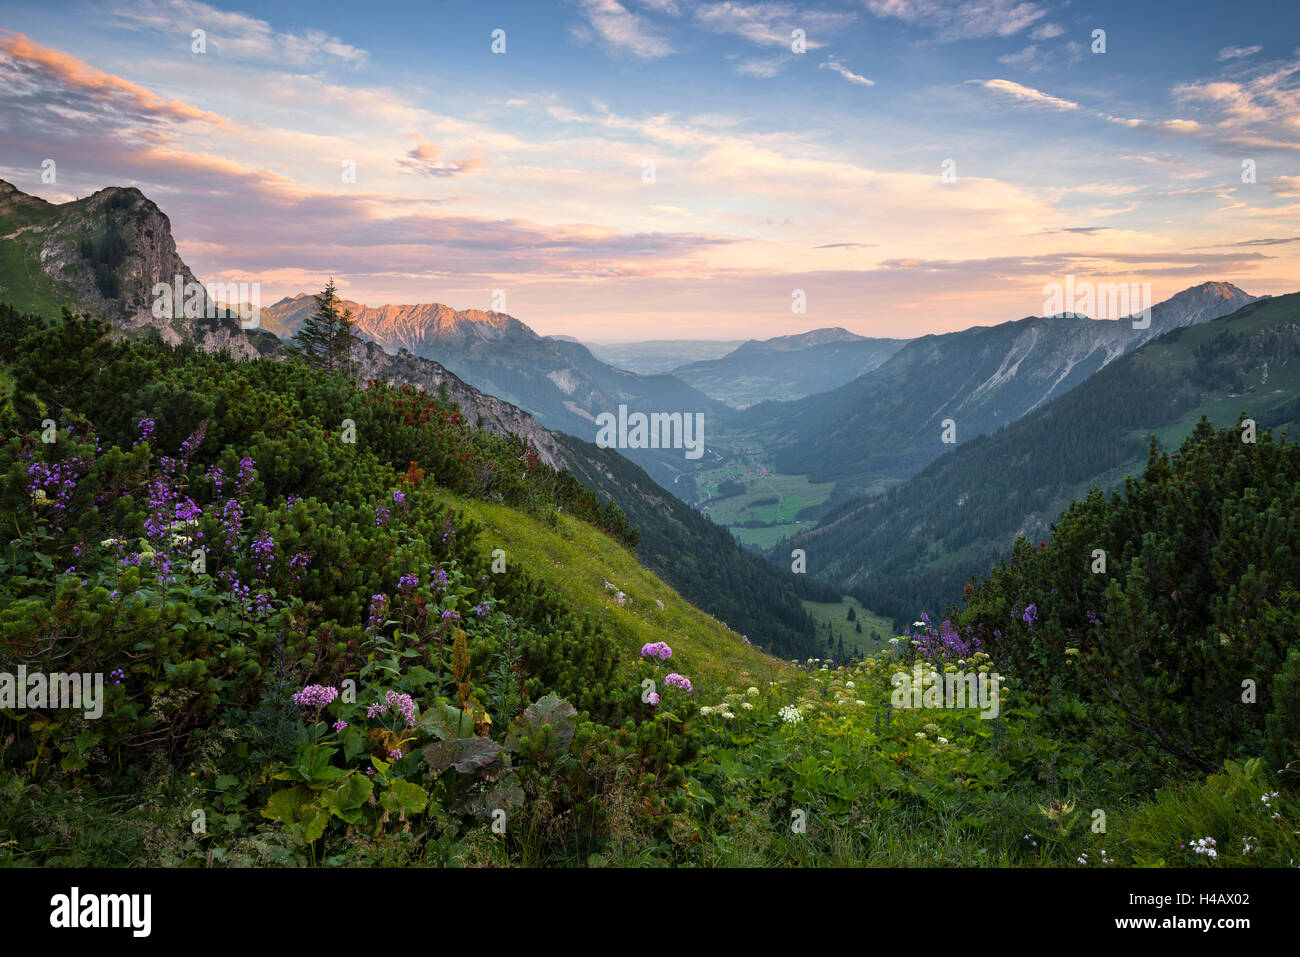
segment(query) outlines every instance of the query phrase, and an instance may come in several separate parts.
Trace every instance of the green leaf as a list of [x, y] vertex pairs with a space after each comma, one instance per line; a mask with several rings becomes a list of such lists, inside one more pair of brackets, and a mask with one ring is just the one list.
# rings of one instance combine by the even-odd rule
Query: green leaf
[[301, 808], [311, 799], [311, 792], [300, 784], [280, 791], [272, 795], [266, 807], [261, 812], [262, 816], [288, 824], [296, 824]]
[[402, 780], [393, 781], [387, 790], [381, 793], [379, 799], [381, 806], [391, 813], [404, 815], [417, 814], [424, 810], [428, 802], [428, 796], [424, 790], [415, 783]]
[[448, 741], [439, 741], [429, 745], [424, 750], [424, 757], [433, 771], [440, 771], [453, 766], [458, 772], [467, 773], [499, 766], [502, 746], [489, 738], [476, 736]]

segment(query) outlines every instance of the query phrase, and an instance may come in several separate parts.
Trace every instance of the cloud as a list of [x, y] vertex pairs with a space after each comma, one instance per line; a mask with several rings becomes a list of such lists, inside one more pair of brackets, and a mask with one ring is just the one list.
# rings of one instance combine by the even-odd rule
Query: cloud
[[1063, 111], [1075, 110], [1080, 107], [1077, 103], [1050, 95], [1036, 89], [1005, 79], [986, 80], [981, 84], [984, 88], [1028, 104], [1048, 107]]
[[118, 25], [137, 30], [147, 30], [174, 37], [180, 35], [187, 39], [193, 29], [205, 30], [207, 46], [218, 55], [234, 59], [284, 61], [300, 66], [322, 61], [336, 61], [354, 67], [363, 66], [368, 61], [369, 53], [320, 30], [310, 29], [302, 33], [276, 32], [268, 22], [237, 12], [220, 10], [196, 0], [137, 0], [113, 11], [110, 16]]
[[874, 82], [866, 77], [851, 71], [835, 60], [831, 59], [820, 64], [818, 68], [832, 70], [838, 73], [845, 79], [851, 83], [858, 85], [869, 86], [875, 86]]
[[417, 141], [417, 145], [407, 153], [405, 157], [397, 161], [399, 167], [407, 171], [435, 177], [450, 177], [474, 171], [483, 165], [483, 159], [477, 156], [448, 162], [442, 160], [440, 148], [419, 134], [409, 134]]
[[779, 57], [772, 59], [752, 59], [741, 62], [735, 68], [736, 74], [764, 79], [772, 78], [782, 71], [789, 62], [790, 57]]
[[1046, 10], [1035, 3], [1018, 0], [905, 0], [866, 0], [866, 8], [877, 17], [898, 19], [907, 24], [934, 30], [940, 41], [1012, 36], [1024, 30], [1046, 15]]
[[1261, 51], [1264, 47], [1257, 45], [1250, 46], [1229, 46], [1220, 50], [1217, 57], [1217, 61], [1222, 62], [1251, 56]]
[[813, 37], [820, 32], [828, 33], [846, 26], [856, 18], [851, 14], [809, 10], [778, 2], [766, 2], [751, 4], [731, 2], [705, 4], [696, 8], [694, 14], [695, 21], [712, 32], [738, 36], [760, 46], [781, 46], [789, 49], [793, 41], [792, 32], [797, 28], [805, 31], [807, 49], [817, 49], [825, 45]]
[[166, 100], [149, 90], [129, 81], [91, 66], [83, 61], [57, 50], [41, 46], [22, 34], [10, 31], [0, 31], [4, 35], [0, 39], [0, 69], [23, 76], [38, 86], [53, 83], [66, 92], [78, 95], [96, 103], [148, 121], [203, 122], [224, 130], [234, 130], [231, 121], [217, 114], [202, 110], [177, 100]]
[[1042, 40], [1051, 39], [1062, 35], [1066, 32], [1064, 28], [1056, 24], [1047, 23], [1049, 24], [1043, 24], [1031, 31], [1030, 35], [1031, 39], [1038, 40]]
[[575, 37], [585, 42], [595, 39], [613, 51], [627, 53], [642, 59], [654, 59], [675, 53], [669, 42], [649, 31], [643, 18], [631, 12], [616, 0], [579, 0], [579, 8], [586, 22], [574, 28]]

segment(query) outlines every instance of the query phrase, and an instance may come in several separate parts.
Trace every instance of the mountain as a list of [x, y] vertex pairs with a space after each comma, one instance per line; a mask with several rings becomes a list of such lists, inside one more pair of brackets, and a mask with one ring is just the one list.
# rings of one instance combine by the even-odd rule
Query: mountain
[[[679, 367], [697, 361], [719, 358], [741, 345], [743, 340], [689, 340], [653, 340], [630, 342], [601, 343], [589, 342], [584, 343], [596, 357], [615, 367], [642, 374], [656, 374], [670, 372]], [[579, 340], [564, 336], [553, 337], [575, 342]]]
[[732, 356], [765, 354], [801, 351], [816, 346], [836, 343], [858, 341], [866, 338], [839, 327], [827, 327], [796, 334], [792, 334], [761, 340], [748, 340], [731, 353]]
[[[424, 392], [445, 394], [471, 425], [528, 442], [543, 463], [569, 472], [614, 503], [639, 525], [638, 560], [668, 581], [684, 598], [782, 656], [820, 654], [812, 620], [804, 614], [796, 588], [817, 590], [816, 584], [800, 582], [738, 545], [728, 533], [674, 498], [621, 454], [548, 429], [522, 408], [466, 383], [446, 367], [407, 349], [399, 340], [426, 346], [435, 332], [439, 342], [465, 342], [492, 337], [494, 329], [513, 341], [540, 340], [523, 323], [498, 313], [457, 313], [444, 306], [380, 308], [368, 329], [385, 336], [389, 351], [376, 341], [363, 340], [353, 356], [359, 380], [412, 386]], [[173, 269], [191, 282], [193, 274], [176, 253], [168, 217], [136, 189], [107, 188], [86, 199], [55, 206], [0, 183], [0, 265], [2, 328], [11, 320], [36, 321], [9, 308], [53, 318], [62, 308], [100, 314], [131, 338], [158, 336], [168, 343], [191, 345], [206, 353], [227, 352], [235, 358], [288, 359], [290, 351], [276, 333], [291, 331], [309, 313], [312, 298], [299, 296], [262, 309], [260, 328], [243, 330], [238, 318], [216, 309], [217, 318], [157, 320], [137, 296]], [[105, 285], [110, 297], [94, 283], [93, 260], [67, 251], [83, 237], [117, 235], [110, 273], [117, 285]], [[559, 343], [569, 361], [582, 363], [586, 349], [574, 343]], [[46, 263], [62, 257], [59, 268], [41, 269], [42, 254]], [[642, 382], [642, 377], [613, 370], [618, 375]], [[597, 359], [586, 363], [599, 371]]]
[[[226, 348], [241, 359], [272, 352], [279, 346], [274, 336], [254, 329], [241, 330], [239, 319], [216, 305], [177, 252], [167, 216], [136, 188], [109, 187], [83, 198], [58, 205], [27, 194], [0, 179], [0, 298], [21, 310], [56, 316], [63, 307], [91, 312], [133, 335], [155, 330], [166, 343], [193, 342], [208, 352]], [[179, 276], [184, 300], [194, 307], [190, 318], [158, 318], [153, 314], [155, 285], [174, 288]]]
[[1082, 384], [991, 435], [978, 436], [937, 459], [916, 476], [881, 495], [844, 503], [827, 514], [817, 525], [772, 549], [772, 560], [786, 564], [791, 548], [806, 549], [809, 574], [844, 586], [875, 611], [905, 623], [960, 597], [962, 586], [972, 575], [986, 571], [1022, 534], [1035, 543], [1049, 538], [1051, 525], [1069, 502], [1084, 498], [1093, 486], [1109, 491], [1122, 487], [1127, 476], [1141, 474], [1153, 435], [1166, 450], [1176, 447], [1205, 416], [1219, 428], [1234, 424], [1240, 412], [1256, 420], [1259, 429], [1300, 426], [1300, 293], [1255, 301], [1226, 317], [1173, 330], [1109, 363]]
[[[627, 405], [628, 412], [699, 413], [705, 415], [706, 436], [733, 411], [670, 375], [643, 376], [615, 368], [597, 358], [582, 343], [538, 335], [523, 322], [502, 313], [473, 310], [458, 311], [442, 304], [367, 306], [343, 299], [341, 307], [352, 311], [359, 333], [391, 353], [403, 348], [422, 358], [433, 359], [475, 387], [526, 409], [548, 428], [593, 441], [598, 433], [597, 417], [603, 413], [617, 414], [620, 405]], [[687, 501], [694, 495], [689, 466], [682, 449], [621, 449], [624, 454], [648, 471], [657, 483], [674, 487]], [[292, 336], [314, 309], [314, 297], [304, 294], [262, 308], [262, 326], [284, 337]]]
[[674, 370], [673, 374], [711, 397], [742, 409], [760, 402], [791, 400], [835, 389], [878, 367], [905, 345], [908, 340], [865, 338], [838, 327], [764, 340], [750, 340], [722, 358], [693, 363]]
[[1078, 386], [1108, 364], [1163, 333], [1230, 313], [1256, 299], [1229, 283], [1208, 282], [1183, 291], [1152, 308], [1149, 328], [1135, 329], [1130, 319], [1098, 320], [1069, 316], [1025, 319], [911, 340], [876, 369], [835, 390], [788, 403], [764, 403], [746, 410], [735, 421], [736, 427], [759, 435], [758, 443], [773, 451], [776, 472], [810, 475], [814, 482], [840, 482], [840, 491], [872, 494], [908, 478], [952, 447], [944, 442], [945, 422], [952, 420], [957, 444], [992, 432]]

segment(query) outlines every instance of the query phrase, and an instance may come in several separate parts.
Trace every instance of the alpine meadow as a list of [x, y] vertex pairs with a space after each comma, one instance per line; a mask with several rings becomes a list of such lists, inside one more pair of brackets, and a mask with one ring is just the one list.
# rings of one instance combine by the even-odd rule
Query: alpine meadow
[[[616, 913], [639, 891], [633, 874], [561, 894], [510, 881], [517, 869], [763, 869], [762, 896], [802, 894], [779, 871], [884, 867], [825, 889], [956, 899], [993, 918], [1012, 894], [1048, 933], [1119, 935], [1129, 928], [1248, 931], [1288, 926], [1280, 872], [1300, 865], [1300, 6], [1255, 0], [588, 0], [284, 5], [268, 0], [14, 0], [0, 17], [0, 859], [19, 924], [183, 940], [187, 899], [261, 898], [290, 913], [365, 899], [377, 868], [494, 869], [500, 881], [460, 877], [446, 891], [532, 905], [541, 921], [603, 892]], [[364, 925], [389, 926], [400, 905], [374, 900]], [[261, 882], [288, 867], [307, 883]]]

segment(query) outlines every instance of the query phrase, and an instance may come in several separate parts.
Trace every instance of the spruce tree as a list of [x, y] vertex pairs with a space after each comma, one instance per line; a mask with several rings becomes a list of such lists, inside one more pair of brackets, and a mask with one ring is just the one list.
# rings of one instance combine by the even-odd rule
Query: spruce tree
[[301, 328], [295, 333], [294, 340], [309, 365], [330, 372], [334, 371], [341, 320], [338, 308], [339, 302], [332, 277], [323, 290], [315, 296], [316, 311], [306, 319]]

